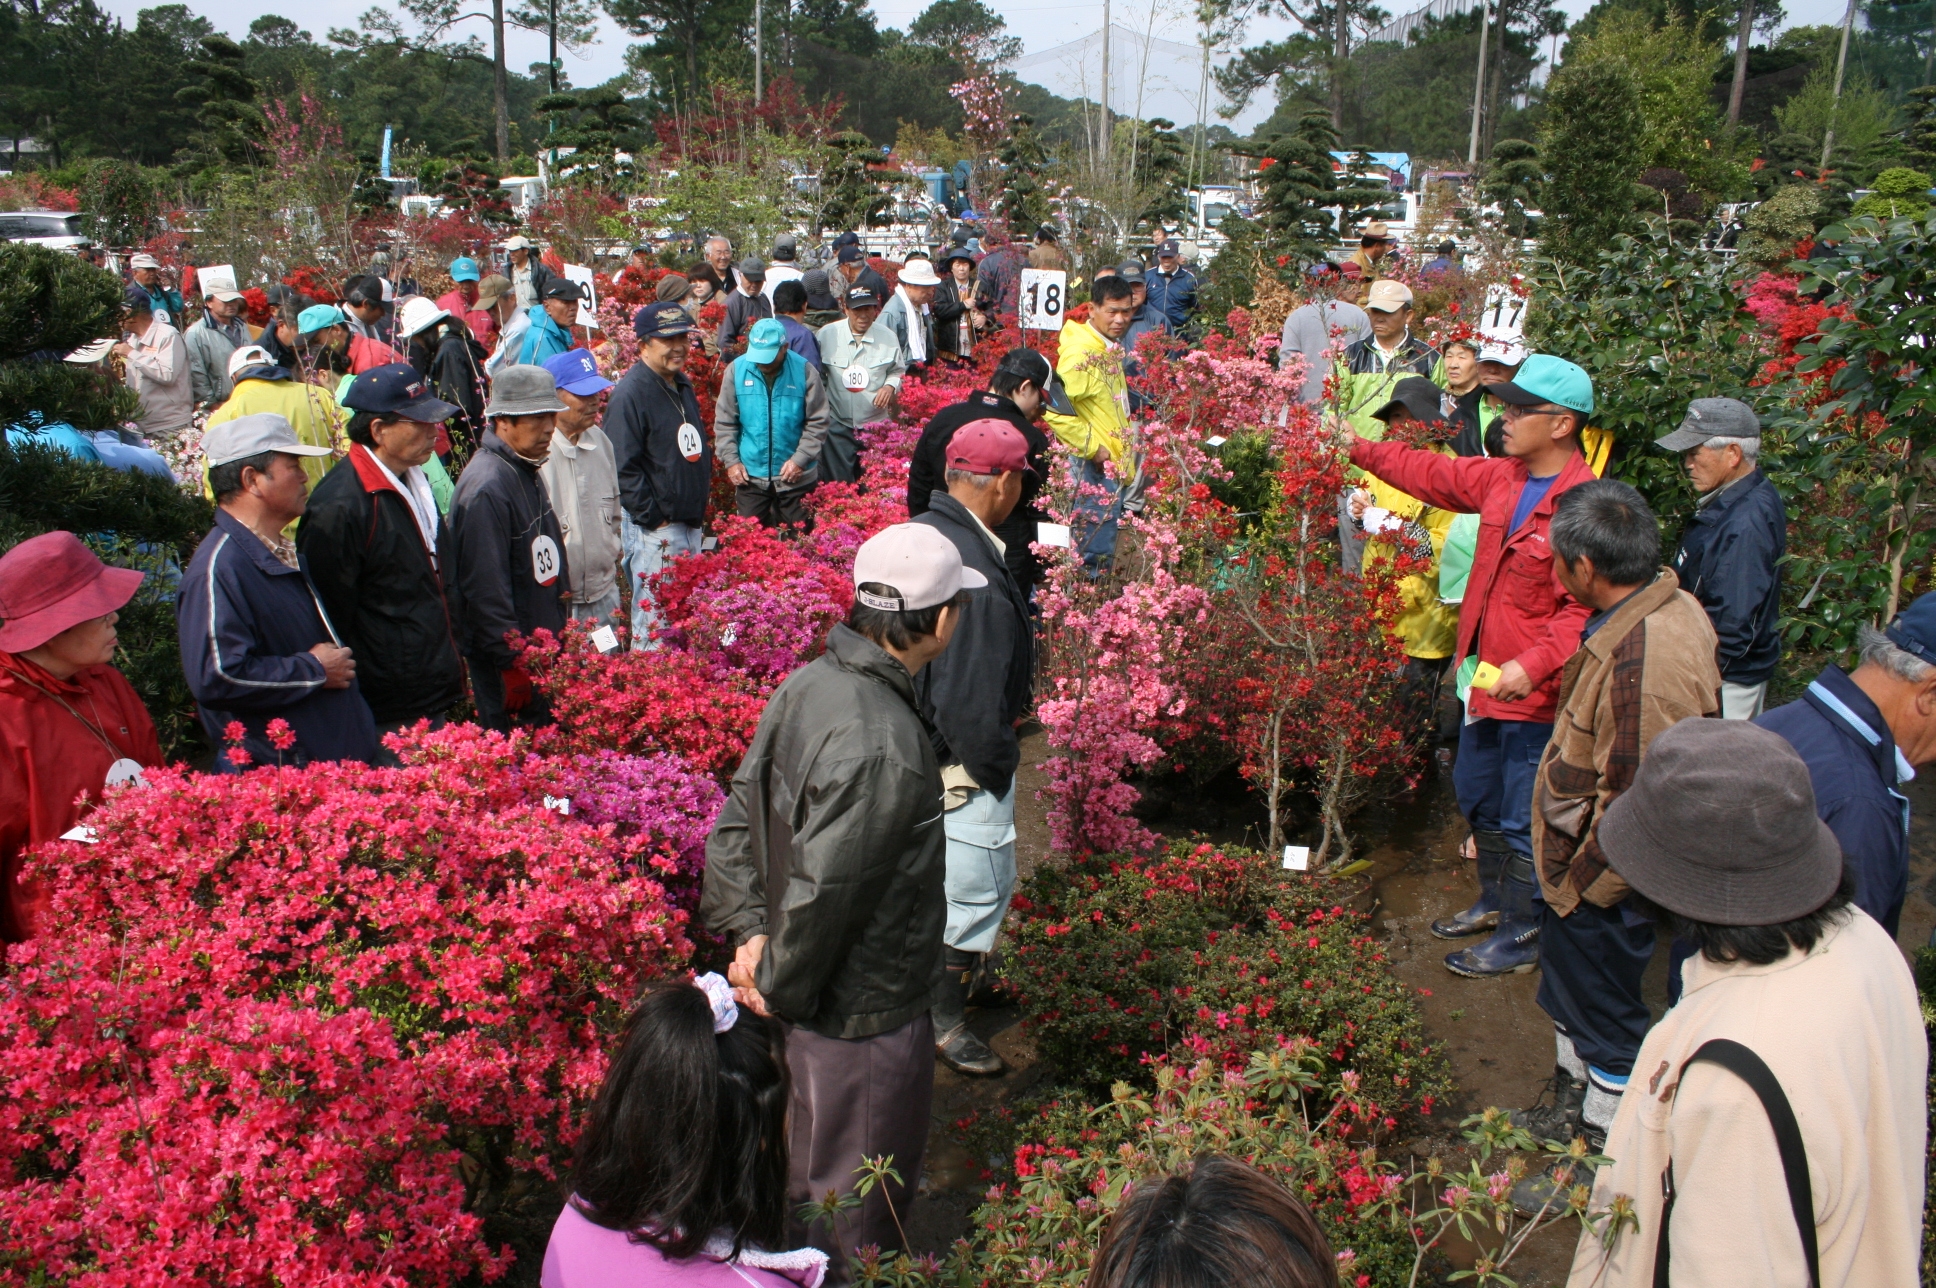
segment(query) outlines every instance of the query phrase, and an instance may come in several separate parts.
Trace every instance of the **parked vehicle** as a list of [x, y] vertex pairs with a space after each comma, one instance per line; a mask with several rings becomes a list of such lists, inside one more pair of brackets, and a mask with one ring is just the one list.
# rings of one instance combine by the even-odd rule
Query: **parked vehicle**
[[43, 246], [72, 253], [93, 242], [81, 232], [83, 216], [77, 213], [56, 211], [15, 211], [0, 213], [0, 239]]

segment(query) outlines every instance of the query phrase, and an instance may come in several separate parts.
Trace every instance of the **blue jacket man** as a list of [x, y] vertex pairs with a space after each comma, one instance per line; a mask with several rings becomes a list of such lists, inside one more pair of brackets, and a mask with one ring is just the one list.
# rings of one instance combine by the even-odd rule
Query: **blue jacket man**
[[[380, 749], [373, 716], [356, 683], [354, 665], [284, 530], [306, 510], [309, 488], [297, 457], [331, 455], [331, 448], [302, 445], [285, 417], [259, 412], [210, 428], [203, 445], [218, 506], [214, 527], [198, 548], [177, 590], [179, 646], [184, 673], [209, 739], [222, 748], [229, 723], [240, 723], [247, 732], [240, 748], [255, 766], [339, 760], [373, 761]], [[290, 748], [278, 749], [267, 739], [267, 724], [280, 717], [296, 735]], [[236, 772], [240, 767], [223, 751], [216, 756], [217, 772]]]
[[562, 277], [552, 277], [543, 285], [541, 303], [525, 311], [530, 323], [518, 361], [522, 365], [543, 365], [546, 360], [578, 347], [572, 331], [583, 296], [581, 284]]
[[1158, 246], [1158, 267], [1147, 274], [1148, 301], [1165, 315], [1173, 331], [1183, 328], [1189, 321], [1196, 308], [1198, 284], [1194, 274], [1181, 264], [1179, 243], [1173, 239], [1167, 239]]
[[1748, 719], [1760, 714], [1765, 688], [1781, 655], [1779, 620], [1786, 519], [1782, 497], [1756, 466], [1761, 424], [1751, 407], [1733, 398], [1694, 399], [1679, 429], [1655, 441], [1662, 449], [1682, 453], [1692, 482], [1702, 496], [1671, 561], [1683, 588], [1705, 608], [1719, 640], [1718, 656], [1723, 682], [1723, 715]]
[[804, 495], [818, 482], [817, 463], [830, 418], [827, 398], [818, 371], [788, 347], [782, 322], [767, 317], [756, 322], [748, 334], [747, 351], [728, 366], [715, 404], [714, 451], [736, 488], [736, 510], [741, 516], [756, 517], [765, 525], [808, 523]]
[[1895, 937], [1907, 891], [1910, 804], [1901, 786], [1914, 777], [1916, 766], [1936, 761], [1936, 593], [1922, 595], [1883, 632], [1862, 626], [1858, 639], [1861, 662], [1852, 674], [1830, 665], [1812, 682], [1801, 699], [1763, 714], [1755, 722], [1787, 739], [1808, 766], [1818, 815], [1836, 835], [1856, 884], [1855, 902]]

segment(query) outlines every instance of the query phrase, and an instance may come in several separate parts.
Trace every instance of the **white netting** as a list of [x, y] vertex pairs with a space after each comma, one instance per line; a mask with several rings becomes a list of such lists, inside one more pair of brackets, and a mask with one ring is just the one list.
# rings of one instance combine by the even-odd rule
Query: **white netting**
[[[1112, 23], [1109, 45], [1109, 105], [1114, 112], [1143, 119], [1163, 117], [1181, 125], [1210, 120], [1216, 104], [1214, 78], [1204, 99], [1202, 46], [1165, 39]], [[1081, 38], [1018, 58], [1006, 66], [1021, 79], [1041, 85], [1064, 97], [1101, 102], [1103, 33], [1099, 30]], [[1229, 57], [1213, 50], [1210, 59], [1213, 71]]]

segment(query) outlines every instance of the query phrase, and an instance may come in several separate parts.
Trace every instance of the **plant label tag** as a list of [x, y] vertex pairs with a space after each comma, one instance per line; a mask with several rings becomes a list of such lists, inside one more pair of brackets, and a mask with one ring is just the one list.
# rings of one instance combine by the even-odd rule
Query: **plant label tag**
[[1303, 846], [1285, 845], [1283, 853], [1282, 866], [1285, 870], [1302, 871], [1308, 870], [1310, 852], [1309, 847]]
[[1046, 546], [1067, 549], [1072, 545], [1071, 526], [1047, 522], [1037, 522], [1037, 543]]
[[1205, 446], [1212, 448], [1212, 449], [1219, 448], [1227, 442], [1226, 437], [1219, 435], [1214, 435], [1204, 440]]
[[843, 388], [850, 392], [864, 392], [868, 384], [868, 370], [864, 365], [856, 364], [843, 369], [842, 380]]
[[132, 758], [122, 757], [111, 764], [105, 777], [105, 786], [111, 787], [125, 783], [132, 783], [138, 786], [146, 786], [141, 764]]
[[569, 797], [554, 797], [547, 794], [543, 799], [544, 809], [555, 812], [564, 817], [569, 817], [571, 813], [571, 802]]
[[697, 462], [701, 457], [703, 450], [703, 441], [697, 428], [689, 423], [682, 423], [677, 430], [677, 448], [688, 462]]
[[78, 825], [61, 834], [58, 839], [90, 845], [98, 843], [98, 836], [94, 829], [83, 825]]
[[1471, 679], [1471, 687], [1479, 689], [1488, 690], [1494, 686], [1501, 677], [1501, 669], [1493, 664], [1481, 661], [1478, 665]]
[[701, 546], [701, 552], [711, 552], [717, 549], [719, 539], [715, 536], [707, 536], [702, 539]]
[[540, 586], [549, 586], [557, 580], [562, 560], [558, 546], [549, 535], [541, 534], [533, 540], [531, 549], [533, 577]]
[[595, 648], [602, 654], [609, 654], [616, 651], [619, 646], [618, 638], [613, 628], [609, 625], [599, 627], [591, 632], [590, 639]]

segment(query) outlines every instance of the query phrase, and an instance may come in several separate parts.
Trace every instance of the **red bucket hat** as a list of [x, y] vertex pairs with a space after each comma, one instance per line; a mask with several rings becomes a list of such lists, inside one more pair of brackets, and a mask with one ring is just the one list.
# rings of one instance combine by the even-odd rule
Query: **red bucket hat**
[[22, 542], [0, 557], [0, 651], [17, 654], [33, 650], [67, 629], [115, 611], [125, 605], [145, 578], [141, 572], [107, 566], [71, 532], [53, 531]]

